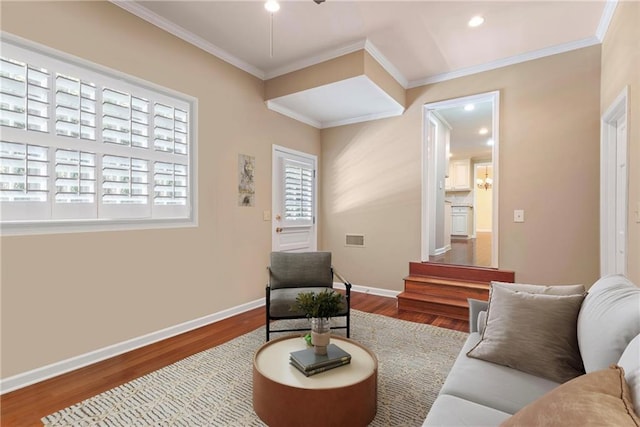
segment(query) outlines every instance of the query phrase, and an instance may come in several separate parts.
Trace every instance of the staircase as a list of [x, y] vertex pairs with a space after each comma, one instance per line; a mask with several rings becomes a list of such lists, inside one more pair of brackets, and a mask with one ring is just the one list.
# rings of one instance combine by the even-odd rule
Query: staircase
[[405, 283], [404, 292], [398, 295], [398, 309], [423, 313], [463, 320], [468, 320], [468, 305], [467, 298], [488, 300], [490, 281], [514, 282], [515, 272], [488, 268], [452, 265], [444, 264], [410, 262], [409, 275], [404, 279]]

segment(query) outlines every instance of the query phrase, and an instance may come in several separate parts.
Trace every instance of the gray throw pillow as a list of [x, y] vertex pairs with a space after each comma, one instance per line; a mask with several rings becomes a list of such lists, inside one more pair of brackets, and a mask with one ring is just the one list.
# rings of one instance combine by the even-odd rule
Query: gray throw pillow
[[577, 318], [585, 294], [565, 295], [555, 295], [524, 292], [512, 290], [505, 286], [496, 286], [492, 283], [486, 326], [479, 343], [466, 354], [471, 357], [499, 364], [562, 383], [584, 373], [582, 362], [578, 348], [577, 337]]

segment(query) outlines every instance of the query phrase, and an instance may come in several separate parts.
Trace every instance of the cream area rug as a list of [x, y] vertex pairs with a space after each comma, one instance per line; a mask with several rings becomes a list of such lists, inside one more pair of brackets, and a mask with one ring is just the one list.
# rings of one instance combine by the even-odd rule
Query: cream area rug
[[[265, 426], [252, 409], [252, 366], [254, 353], [264, 342], [265, 331], [262, 327], [226, 343], [194, 355], [41, 419], [46, 426]], [[421, 426], [467, 336], [465, 333], [358, 311], [352, 310], [351, 338], [371, 349], [378, 358], [378, 408], [372, 426]]]

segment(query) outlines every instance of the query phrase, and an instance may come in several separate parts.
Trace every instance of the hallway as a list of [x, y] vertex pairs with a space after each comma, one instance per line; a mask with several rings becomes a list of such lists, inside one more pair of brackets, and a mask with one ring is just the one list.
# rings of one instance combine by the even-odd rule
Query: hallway
[[476, 238], [468, 239], [452, 238], [451, 243], [452, 249], [443, 254], [429, 257], [429, 262], [457, 265], [462, 265], [486, 267], [491, 267], [491, 254], [492, 232], [477, 232]]

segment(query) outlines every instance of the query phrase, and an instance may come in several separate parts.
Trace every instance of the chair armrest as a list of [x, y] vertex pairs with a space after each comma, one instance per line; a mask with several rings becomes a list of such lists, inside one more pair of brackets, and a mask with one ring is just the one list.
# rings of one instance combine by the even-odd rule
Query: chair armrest
[[350, 282], [349, 282], [334, 269], [333, 270], [334, 275], [339, 279], [337, 280], [341, 281], [345, 286], [347, 291], [349, 291], [351, 287], [352, 286]]
[[484, 301], [475, 299], [468, 298], [469, 310], [469, 332], [478, 332], [477, 322], [478, 320], [478, 316], [481, 311], [486, 311], [488, 307], [488, 301]]

